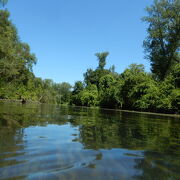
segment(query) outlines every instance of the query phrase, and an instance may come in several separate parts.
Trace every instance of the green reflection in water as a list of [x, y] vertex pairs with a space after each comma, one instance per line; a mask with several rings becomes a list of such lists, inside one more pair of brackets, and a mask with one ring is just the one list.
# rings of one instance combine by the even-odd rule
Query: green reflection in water
[[180, 159], [180, 119], [176, 117], [170, 117], [155, 115], [138, 114], [97, 109], [73, 107], [61, 107], [50, 105], [31, 105], [9, 104], [0, 104], [0, 179], [96, 179], [145, 179], [149, 180], [154, 179], [162, 180], [175, 179], [179, 179]]

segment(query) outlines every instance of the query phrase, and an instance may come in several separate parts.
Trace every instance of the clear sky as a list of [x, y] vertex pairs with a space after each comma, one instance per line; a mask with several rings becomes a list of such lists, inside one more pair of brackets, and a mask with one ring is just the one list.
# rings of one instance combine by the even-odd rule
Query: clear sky
[[9, 0], [7, 7], [11, 13], [11, 20], [17, 27], [21, 40], [29, 44], [33, 53], [35, 53], [38, 60], [33, 69], [34, 72], [37, 77], [49, 78], [56, 82], [68, 82], [72, 84], [77, 80], [83, 80], [83, 73], [89, 68], [96, 68], [98, 64], [97, 58], [93, 55], [97, 52], [107, 51], [111, 52], [107, 59], [107, 63], [106, 67], [108, 68], [112, 65], [115, 65], [117, 73], [121, 73], [126, 67], [132, 63], [143, 63], [148, 72], [150, 68], [149, 62], [144, 58], [144, 54], [142, 44], [146, 36], [146, 31], [147, 25], [141, 21], [141, 17], [146, 15], [145, 7], [152, 4], [153, 0], [27, 0]]

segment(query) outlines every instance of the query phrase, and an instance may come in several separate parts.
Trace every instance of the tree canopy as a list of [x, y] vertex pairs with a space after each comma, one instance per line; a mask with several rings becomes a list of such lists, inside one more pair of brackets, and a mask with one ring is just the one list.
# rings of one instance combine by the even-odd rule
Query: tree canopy
[[4, 6], [3, 7], [7, 4], [8, 0], [0, 0], [0, 6]]
[[109, 52], [103, 52], [101, 53], [96, 53], [95, 55], [97, 56], [99, 63], [98, 69], [102, 70], [102, 68], [103, 70], [106, 64], [106, 59], [109, 54]]
[[[19, 37], [18, 32], [15, 26], [9, 19], [10, 13], [6, 10], [0, 10], [0, 99], [5, 99], [25, 101], [36, 101], [41, 103], [64, 104], [68, 104], [82, 106], [96, 106], [108, 108], [113, 108], [146, 111], [172, 113], [179, 113], [180, 105], [180, 57], [179, 53], [180, 45], [180, 0], [155, 0], [153, 4], [146, 9], [148, 15], [142, 19], [148, 23], [147, 36], [144, 42], [144, 46], [146, 54], [146, 58], [151, 62], [151, 67], [152, 73], [145, 72], [144, 64], [132, 64], [121, 73], [116, 72], [114, 64], [106, 69], [106, 62], [109, 52], [99, 52], [95, 54], [98, 60], [97, 68], [94, 69], [90, 68], [85, 72], [83, 81], [76, 81], [73, 88], [68, 82], [56, 83], [49, 79], [42, 79], [35, 76], [33, 72], [33, 67], [37, 61], [35, 54], [32, 53], [28, 44], [21, 41]], [[0, 5], [5, 5], [6, 1], [0, 0]]]
[[155, 0], [153, 4], [149, 7], [146, 8], [146, 13], [147, 11], [148, 15], [149, 16], [143, 17], [143, 21], [147, 22], [149, 26], [148, 27], [147, 31], [148, 35], [144, 42], [144, 46], [146, 54], [146, 58], [150, 60], [151, 64], [151, 68], [152, 72], [156, 75], [158, 79], [162, 80], [170, 73], [172, 69], [175, 64], [180, 63], [180, 56], [179, 52], [180, 44], [180, 1], [178, 0]]

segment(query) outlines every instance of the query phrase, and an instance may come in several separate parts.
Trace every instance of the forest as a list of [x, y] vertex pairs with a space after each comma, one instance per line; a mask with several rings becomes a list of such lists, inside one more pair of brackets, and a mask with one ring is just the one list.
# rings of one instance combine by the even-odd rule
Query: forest
[[143, 64], [131, 64], [121, 73], [116, 72], [114, 64], [108, 70], [106, 67], [106, 62], [109, 52], [97, 52], [94, 57], [98, 60], [96, 69], [89, 69], [83, 74], [84, 80], [75, 82], [74, 86], [66, 82], [60, 83], [56, 83], [49, 79], [42, 79], [34, 75], [33, 71], [33, 67], [37, 62], [36, 56], [32, 53], [28, 44], [21, 41], [16, 27], [10, 20], [10, 14], [8, 10], [3, 8], [8, 1], [0, 0], [1, 9], [0, 10], [0, 99], [5, 100], [17, 100], [25, 102], [29, 101], [42, 103], [74, 105], [78, 106], [99, 107], [114, 109], [132, 110], [167, 113], [179, 113], [180, 109], [180, 0], [155, 0], [153, 4], [145, 9], [147, 16], [141, 18], [147, 25], [147, 36], [143, 43], [146, 59], [150, 62], [151, 68], [151, 72], [146, 72]]

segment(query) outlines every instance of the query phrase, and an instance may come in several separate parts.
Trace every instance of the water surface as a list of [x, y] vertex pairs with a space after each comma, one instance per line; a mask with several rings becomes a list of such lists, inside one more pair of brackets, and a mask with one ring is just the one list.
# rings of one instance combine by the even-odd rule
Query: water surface
[[82, 180], [86, 179], [109, 180], [127, 180], [131, 179], [160, 180], [169, 180], [180, 179], [180, 118], [176, 117], [172, 117], [112, 111], [108, 110], [73, 107], [61, 107], [50, 105], [34, 105], [4, 104], [0, 103], [0, 179], [48, 179]]

